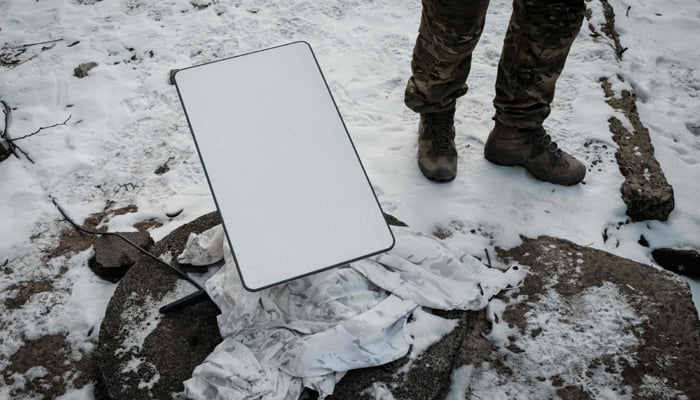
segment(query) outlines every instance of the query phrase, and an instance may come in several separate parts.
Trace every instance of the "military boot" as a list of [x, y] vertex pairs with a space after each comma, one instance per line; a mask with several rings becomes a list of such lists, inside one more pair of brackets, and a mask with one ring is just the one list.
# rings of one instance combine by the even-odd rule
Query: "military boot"
[[484, 150], [485, 158], [493, 163], [504, 166], [522, 166], [538, 179], [566, 186], [577, 184], [584, 179], [586, 172], [585, 166], [571, 155], [561, 150], [542, 127], [531, 129], [527, 129], [508, 126], [496, 121], [496, 125], [488, 137]]
[[454, 179], [456, 175], [457, 165], [457, 153], [454, 140], [455, 135], [454, 122], [454, 115], [455, 109], [437, 113], [429, 113], [421, 114], [419, 129], [419, 146], [418, 161], [419, 167], [424, 176], [431, 180], [438, 182], [448, 182]]

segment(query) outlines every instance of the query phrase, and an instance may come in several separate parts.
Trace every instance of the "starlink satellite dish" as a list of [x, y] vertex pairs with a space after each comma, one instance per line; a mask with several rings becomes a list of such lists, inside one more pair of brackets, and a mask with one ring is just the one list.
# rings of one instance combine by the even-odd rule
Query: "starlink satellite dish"
[[180, 70], [175, 75], [176, 86], [244, 285], [250, 291], [258, 290], [388, 250], [394, 245], [394, 239], [311, 48], [306, 42], [297, 42]]

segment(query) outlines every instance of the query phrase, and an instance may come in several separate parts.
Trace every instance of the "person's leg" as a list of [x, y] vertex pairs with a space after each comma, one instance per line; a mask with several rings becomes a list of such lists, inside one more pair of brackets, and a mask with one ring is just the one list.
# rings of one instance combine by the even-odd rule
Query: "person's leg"
[[466, 82], [470, 69], [471, 55], [483, 30], [489, 0], [423, 0], [423, 10], [419, 32], [414, 49], [411, 65], [412, 75], [408, 82], [405, 93], [405, 104], [416, 113], [435, 113], [454, 109], [456, 99], [467, 92]]
[[423, 13], [411, 64], [412, 75], [408, 82], [405, 93], [405, 102], [408, 107], [422, 116], [419, 126], [419, 148], [418, 163], [421, 171], [429, 179], [440, 182], [451, 181], [455, 177], [457, 166], [457, 154], [454, 143], [454, 116], [456, 99], [467, 92], [466, 80], [470, 69], [471, 55], [483, 30], [489, 0], [423, 0]]
[[513, 12], [505, 39], [498, 70], [494, 103], [497, 120], [507, 125], [523, 128], [539, 128], [550, 112], [550, 105], [554, 96], [556, 82], [564, 66], [572, 44], [581, 27], [586, 9], [584, 0], [513, 0]]
[[542, 127], [544, 121], [550, 113], [550, 105], [554, 96], [556, 82], [563, 68], [571, 46], [581, 27], [585, 11], [585, 0], [514, 0], [513, 12], [505, 40], [498, 71], [494, 103], [496, 125], [485, 146], [485, 155], [488, 160], [500, 165], [521, 165], [539, 179], [565, 185], [576, 184], [585, 178], [585, 167], [576, 159], [559, 149]]

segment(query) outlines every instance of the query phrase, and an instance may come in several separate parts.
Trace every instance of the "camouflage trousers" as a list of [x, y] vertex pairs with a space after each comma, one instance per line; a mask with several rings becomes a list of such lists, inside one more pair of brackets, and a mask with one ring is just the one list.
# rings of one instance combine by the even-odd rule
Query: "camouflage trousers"
[[[505, 39], [498, 68], [494, 104], [496, 111], [495, 118], [506, 125], [527, 128], [539, 127], [550, 112], [550, 105], [554, 96], [556, 82], [563, 68], [571, 46], [581, 27], [586, 8], [583, 0], [514, 0], [512, 14]], [[489, 0], [423, 0], [423, 13], [411, 65], [413, 71], [405, 92], [405, 104], [418, 113], [438, 112], [448, 110], [454, 107], [456, 99], [467, 92], [466, 80], [469, 75], [472, 53], [484, 28], [485, 18]]]

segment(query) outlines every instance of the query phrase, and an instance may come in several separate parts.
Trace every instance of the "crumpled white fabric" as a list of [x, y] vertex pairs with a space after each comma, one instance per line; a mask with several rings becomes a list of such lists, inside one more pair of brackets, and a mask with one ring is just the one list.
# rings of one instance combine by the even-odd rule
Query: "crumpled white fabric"
[[420, 306], [441, 309], [477, 310], [485, 307], [489, 299], [505, 287], [517, 285], [524, 277], [524, 271], [511, 269], [505, 272], [488, 268], [473, 257], [450, 248], [436, 238], [402, 227], [391, 227], [397, 242], [392, 251], [256, 292], [249, 292], [243, 288], [235, 263], [225, 240], [223, 227], [218, 226], [198, 235], [191, 235], [184, 251], [177, 259], [195, 264], [210, 264], [224, 258], [226, 264], [206, 284], [207, 292], [220, 309], [218, 323], [223, 340], [185, 383], [186, 395], [194, 399], [230, 399], [291, 400], [298, 399], [305, 386], [316, 390], [322, 398], [332, 393], [336, 383], [348, 370], [385, 364], [402, 357], [410, 350], [411, 338], [406, 332], [406, 324], [412, 312]]

